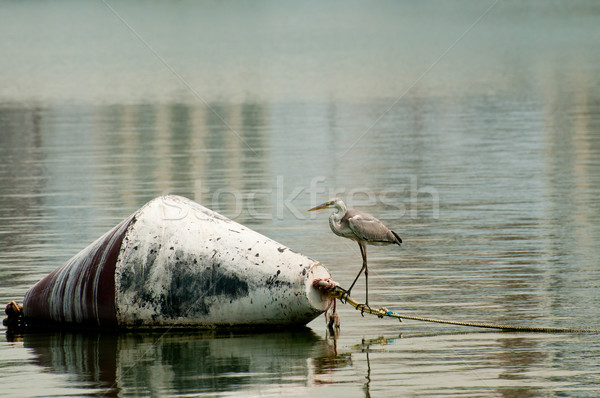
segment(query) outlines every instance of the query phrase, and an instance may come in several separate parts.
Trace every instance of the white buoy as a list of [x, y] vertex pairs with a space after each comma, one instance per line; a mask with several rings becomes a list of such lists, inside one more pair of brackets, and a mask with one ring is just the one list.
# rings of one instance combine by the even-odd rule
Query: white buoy
[[162, 196], [151, 201], [30, 289], [24, 298], [24, 314], [27, 323], [72, 323], [92, 326], [141, 327], [277, 326], [306, 324], [328, 308], [332, 300], [311, 285], [314, 279], [331, 277], [326, 268], [317, 262], [186, 198], [175, 196]]

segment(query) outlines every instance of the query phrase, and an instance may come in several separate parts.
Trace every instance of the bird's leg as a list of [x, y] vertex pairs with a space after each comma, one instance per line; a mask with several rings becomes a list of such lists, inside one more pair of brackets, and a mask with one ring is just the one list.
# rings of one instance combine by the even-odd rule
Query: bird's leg
[[361, 269], [357, 275], [355, 279], [348, 290], [347, 289], [347, 294], [350, 295], [352, 289], [355, 284], [365, 268], [365, 255], [363, 247], [361, 243], [359, 243], [359, 248], [360, 246], [361, 253], [363, 260], [363, 264]]
[[365, 272], [364, 270], [365, 277], [366, 289], [365, 304], [368, 308], [369, 307], [368, 302], [368, 270], [366, 256], [366, 247], [365, 249], [364, 264]]
[[365, 243], [359, 242], [359, 246], [361, 250], [362, 260], [363, 258], [363, 264], [361, 269], [361, 273], [363, 269], [365, 273], [366, 291], [365, 304], [361, 306], [361, 315], [363, 310], [364, 312], [365, 307], [370, 308], [368, 304], [368, 276], [367, 255], [367, 248]]
[[364, 266], [363, 266], [356, 277], [349, 289], [346, 291], [349, 296], [350, 294], [352, 289], [354, 285], [358, 279], [359, 277], [362, 273], [364, 269]]

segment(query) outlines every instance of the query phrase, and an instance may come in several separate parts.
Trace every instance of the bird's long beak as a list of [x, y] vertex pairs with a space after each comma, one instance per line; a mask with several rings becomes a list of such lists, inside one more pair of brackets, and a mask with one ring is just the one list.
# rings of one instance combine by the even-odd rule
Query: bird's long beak
[[327, 203], [324, 203], [308, 210], [309, 211], [313, 211], [328, 208], [330, 204], [330, 202], [325, 202]]

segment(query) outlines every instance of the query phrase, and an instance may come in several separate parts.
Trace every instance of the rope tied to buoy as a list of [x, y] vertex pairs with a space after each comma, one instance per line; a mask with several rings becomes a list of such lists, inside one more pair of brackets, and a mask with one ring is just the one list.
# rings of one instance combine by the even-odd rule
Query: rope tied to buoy
[[403, 319], [408, 320], [469, 327], [495, 329], [506, 332], [523, 332], [546, 333], [582, 333], [599, 334], [600, 330], [547, 327], [538, 327], [487, 323], [444, 320], [413, 316], [403, 315], [383, 307], [376, 309], [357, 302], [349, 296], [348, 292], [330, 278], [324, 279], [314, 279], [313, 286], [334, 299], [338, 299], [343, 303], [349, 304], [356, 309], [361, 311], [361, 315], [368, 314], [374, 315], [380, 318], [388, 317], [398, 319], [401, 323]]

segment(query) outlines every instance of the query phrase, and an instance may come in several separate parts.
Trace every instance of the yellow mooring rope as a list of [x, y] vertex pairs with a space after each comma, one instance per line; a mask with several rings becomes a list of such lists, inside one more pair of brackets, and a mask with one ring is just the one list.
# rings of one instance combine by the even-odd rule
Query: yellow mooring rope
[[327, 280], [317, 280], [314, 284], [335, 299], [339, 299], [343, 303], [348, 303], [358, 310], [363, 314], [365, 313], [375, 315], [380, 318], [387, 317], [395, 318], [402, 321], [402, 319], [453, 325], [482, 328], [495, 329], [510, 332], [525, 332], [548, 333], [600, 333], [600, 330], [588, 330], [565, 328], [520, 326], [496, 324], [472, 322], [451, 321], [412, 316], [401, 315], [394, 311], [390, 311], [386, 308], [375, 309], [358, 303], [349, 296], [346, 290], [342, 288], [334, 282]]

